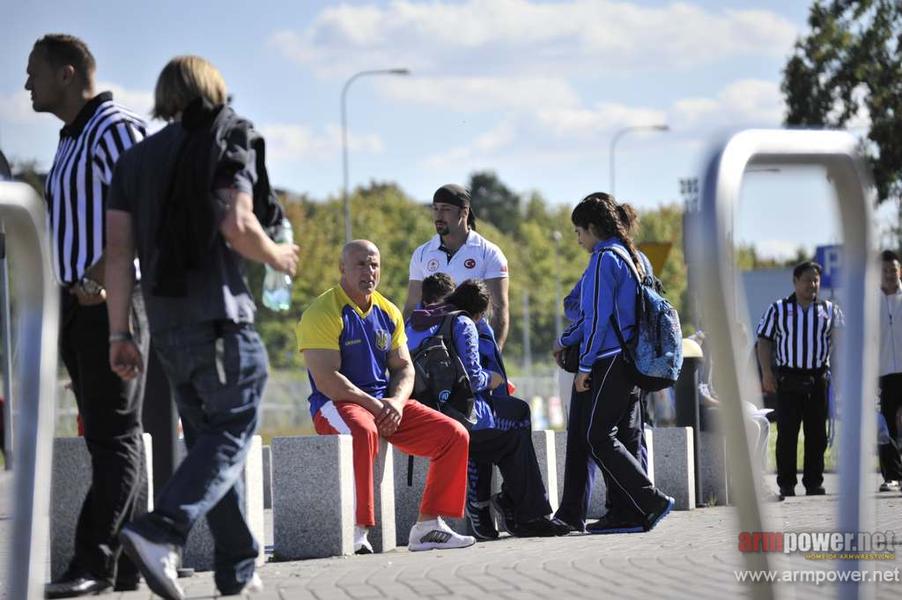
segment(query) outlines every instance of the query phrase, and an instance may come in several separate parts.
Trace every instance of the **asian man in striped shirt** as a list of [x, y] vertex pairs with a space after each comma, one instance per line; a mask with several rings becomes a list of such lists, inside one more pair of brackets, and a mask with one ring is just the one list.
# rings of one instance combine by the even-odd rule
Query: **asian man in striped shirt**
[[777, 481], [782, 496], [794, 496], [797, 479], [797, 460], [796, 451], [800, 427], [804, 427], [804, 470], [802, 481], [808, 495], [825, 495], [823, 484], [824, 456], [827, 445], [828, 393], [830, 361], [836, 334], [844, 325], [842, 311], [832, 301], [819, 299], [821, 265], [808, 261], [796, 266], [793, 273], [794, 293], [771, 304], [757, 326], [757, 355], [761, 366], [764, 392], [777, 394], [777, 439], [776, 443]]

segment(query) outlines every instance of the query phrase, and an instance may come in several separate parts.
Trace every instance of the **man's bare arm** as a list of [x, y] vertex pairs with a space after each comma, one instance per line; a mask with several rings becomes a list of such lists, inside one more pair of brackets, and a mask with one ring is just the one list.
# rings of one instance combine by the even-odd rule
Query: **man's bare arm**
[[422, 297], [422, 281], [414, 280], [410, 280], [408, 286], [407, 298], [402, 313], [403, 317], [405, 321], [410, 318], [411, 314], [420, 302]]
[[109, 209], [106, 212], [106, 243], [103, 279], [107, 292], [107, 307], [109, 319], [109, 328], [111, 333], [130, 333], [129, 322], [130, 302], [134, 280], [134, 243], [131, 214], [125, 211]]
[[773, 345], [770, 339], [759, 337], [757, 341], [756, 352], [759, 364], [762, 371], [762, 388], [767, 393], [776, 393], [776, 380], [772, 369], [773, 353]]
[[379, 400], [361, 390], [339, 372], [341, 361], [340, 352], [336, 350], [316, 349], [309, 349], [304, 351], [307, 367], [312, 375], [318, 390], [334, 402], [350, 402], [361, 405], [374, 415], [378, 415], [383, 409], [383, 403]]
[[268, 237], [253, 212], [253, 200], [249, 194], [232, 189], [223, 188], [215, 192], [220, 199], [228, 203], [229, 209], [219, 228], [222, 235], [233, 249], [247, 259], [266, 264], [277, 270], [294, 275], [297, 266], [299, 247], [293, 244], [277, 244]]
[[487, 286], [492, 300], [492, 314], [491, 323], [499, 349], [503, 349], [508, 334], [509, 326], [509, 279], [505, 277], [485, 280]]
[[407, 347], [403, 345], [390, 353], [388, 359], [388, 367], [390, 375], [387, 393], [388, 397], [400, 399], [405, 401], [410, 398], [414, 385], [415, 373], [411, 358]]

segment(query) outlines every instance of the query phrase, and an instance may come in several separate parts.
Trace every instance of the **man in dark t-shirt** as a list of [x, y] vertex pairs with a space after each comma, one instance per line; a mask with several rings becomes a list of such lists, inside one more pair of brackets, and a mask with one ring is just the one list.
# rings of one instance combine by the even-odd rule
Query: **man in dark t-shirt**
[[299, 247], [270, 241], [254, 214], [252, 197], [256, 181], [253, 150], [241, 148], [246, 159], [240, 168], [196, 168], [236, 154], [229, 148], [218, 154], [223, 124], [238, 122], [225, 104], [226, 89], [218, 70], [202, 58], [184, 55], [171, 60], [161, 74], [156, 89], [155, 115], [174, 122], [121, 157], [111, 186], [107, 215], [107, 282], [110, 325], [110, 368], [125, 380], [135, 377], [141, 366], [140, 350], [134, 345], [127, 310], [133, 257], [137, 251], [144, 276], [143, 292], [155, 348], [172, 387], [181, 419], [189, 453], [155, 500], [155, 510], [125, 526], [120, 535], [123, 547], [141, 570], [152, 590], [164, 598], [180, 600], [184, 595], [176, 580], [177, 555], [194, 523], [206, 515], [215, 543], [215, 583], [224, 596], [260, 589], [261, 583], [254, 571], [260, 545], [250, 532], [242, 510], [244, 491], [240, 476], [251, 440], [258, 427], [261, 400], [268, 369], [266, 351], [253, 327], [254, 303], [242, 273], [242, 258], [263, 262], [282, 272], [295, 273]]

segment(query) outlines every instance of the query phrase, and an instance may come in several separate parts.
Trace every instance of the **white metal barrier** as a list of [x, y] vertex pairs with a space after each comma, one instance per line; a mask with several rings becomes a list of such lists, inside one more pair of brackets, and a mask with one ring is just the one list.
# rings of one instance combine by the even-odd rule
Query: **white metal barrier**
[[53, 279], [45, 230], [45, 210], [42, 202], [32, 188], [22, 183], [0, 182], [0, 217], [6, 225], [7, 248], [11, 262], [17, 274], [13, 287], [18, 329], [17, 339], [19, 349], [16, 376], [21, 391], [16, 399], [14, 490], [13, 534], [9, 542], [9, 564], [7, 597], [28, 600], [42, 598], [45, 569], [48, 529], [54, 405], [55, 407], [59, 302], [58, 287]]
[[[691, 250], [701, 292], [702, 306], [714, 354], [727, 366], [721, 385], [723, 420], [731, 457], [741, 531], [764, 531], [755, 476], [740, 401], [752, 401], [760, 388], [749, 368], [733, 308], [737, 306], [743, 315], [743, 293], [733, 294], [741, 282], [736, 282], [731, 227], [732, 216], [737, 206], [744, 172], [751, 166], [823, 166], [839, 200], [844, 252], [844, 286], [839, 301], [846, 318], [838, 360], [832, 363], [840, 386], [841, 409], [839, 528], [843, 533], [872, 530], [872, 504], [863, 492], [870, 489], [868, 478], [876, 436], [871, 399], [875, 397], [876, 375], [876, 292], [879, 285], [872, 222], [872, 198], [870, 178], [857, 153], [855, 138], [845, 132], [800, 130], [746, 130], [714, 147], [707, 163]], [[874, 588], [850, 580], [840, 586], [841, 598], [871, 598]], [[766, 553], [746, 553], [747, 569], [767, 570], [768, 562]], [[752, 592], [756, 598], [773, 598], [776, 591], [770, 584], [757, 584]], [[838, 567], [851, 572], [860, 569], [859, 561], [842, 561]]]

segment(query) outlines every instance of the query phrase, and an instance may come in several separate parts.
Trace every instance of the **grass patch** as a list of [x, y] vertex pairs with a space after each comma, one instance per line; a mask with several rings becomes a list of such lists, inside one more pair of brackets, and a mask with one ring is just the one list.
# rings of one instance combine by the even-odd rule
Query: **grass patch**
[[[835, 472], [838, 466], [839, 446], [839, 431], [840, 427], [837, 421], [834, 426], [834, 430], [833, 443], [827, 447], [824, 457], [825, 472]], [[767, 466], [769, 472], [776, 472], [776, 443], [778, 428], [775, 422], [770, 424], [770, 433], [768, 441]], [[804, 433], [800, 428], [796, 453], [796, 463], [799, 474], [802, 473], [804, 462]]]

